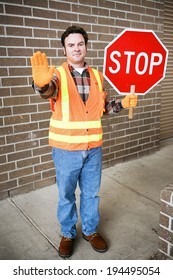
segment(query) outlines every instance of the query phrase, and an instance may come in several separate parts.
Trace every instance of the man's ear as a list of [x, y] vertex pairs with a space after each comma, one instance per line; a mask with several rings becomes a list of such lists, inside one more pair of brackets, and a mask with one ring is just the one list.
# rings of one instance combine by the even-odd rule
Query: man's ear
[[63, 48], [63, 52], [66, 57], [66, 52], [65, 48]]

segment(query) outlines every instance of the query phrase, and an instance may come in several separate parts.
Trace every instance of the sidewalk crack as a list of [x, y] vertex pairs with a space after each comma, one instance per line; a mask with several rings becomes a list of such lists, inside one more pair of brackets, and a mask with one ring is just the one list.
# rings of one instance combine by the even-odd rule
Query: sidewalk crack
[[13, 198], [10, 197], [9, 200], [22, 214], [39, 233], [49, 242], [52, 247], [53, 247], [58, 251], [59, 251], [58, 247], [54, 244], [47, 235], [42, 228], [39, 227], [27, 214], [19, 205], [19, 204], [14, 201]]

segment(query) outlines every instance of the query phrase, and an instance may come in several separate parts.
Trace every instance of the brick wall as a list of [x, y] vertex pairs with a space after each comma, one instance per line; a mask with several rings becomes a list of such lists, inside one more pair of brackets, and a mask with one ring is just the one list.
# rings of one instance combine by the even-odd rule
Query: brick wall
[[161, 191], [161, 207], [160, 214], [159, 235], [158, 257], [158, 259], [173, 259], [173, 185], [171, 185]]
[[[55, 173], [53, 163], [51, 159], [51, 150], [47, 143], [48, 128], [50, 115], [49, 102], [41, 99], [32, 92], [31, 85], [32, 79], [31, 75], [30, 56], [37, 50], [43, 51], [47, 54], [50, 64], [60, 65], [64, 60], [60, 40], [61, 33], [70, 25], [75, 24], [80, 25], [86, 29], [89, 35], [87, 62], [102, 71], [104, 48], [109, 42], [125, 28], [153, 29], [162, 41], [163, 34], [163, 19], [164, 1], [140, 0], [121, 0], [117, 1], [97, 0], [67, 0], [62, 1], [40, 0], [7, 0], [0, 2], [0, 62], [1, 66], [0, 73], [0, 112], [1, 116], [0, 123], [0, 199], [9, 196], [55, 183]], [[103, 117], [104, 140], [103, 151], [103, 168], [128, 160], [152, 153], [159, 148], [160, 108], [161, 84], [158, 84], [146, 97], [141, 97], [133, 119], [129, 122], [126, 109], [117, 116]], [[106, 82], [106, 88], [111, 98], [117, 95]]]

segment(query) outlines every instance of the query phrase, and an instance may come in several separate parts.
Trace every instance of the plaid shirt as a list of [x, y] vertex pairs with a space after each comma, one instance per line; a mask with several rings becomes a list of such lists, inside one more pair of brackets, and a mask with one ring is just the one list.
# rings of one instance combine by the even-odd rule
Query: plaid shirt
[[[90, 87], [90, 77], [88, 69], [88, 65], [85, 63], [83, 72], [81, 74], [73, 68], [73, 67], [69, 65], [69, 69], [70, 71], [78, 91], [84, 103], [86, 103], [88, 99], [89, 95]], [[52, 81], [47, 85], [41, 88], [34, 84], [33, 83], [33, 88], [36, 93], [40, 94], [41, 97], [47, 99], [47, 98], [51, 98], [56, 99], [56, 98], [58, 94], [58, 79], [56, 75], [54, 75]], [[105, 105], [105, 113], [109, 114], [113, 113], [117, 113], [123, 109], [122, 105], [120, 100], [114, 100], [110, 101], [106, 100]]]
[[69, 68], [72, 76], [74, 80], [76, 86], [81, 98], [82, 98], [83, 102], [86, 103], [88, 99], [89, 95], [90, 87], [90, 77], [87, 64], [85, 64], [84, 69], [81, 75], [78, 71], [77, 71], [71, 66], [69, 64]]

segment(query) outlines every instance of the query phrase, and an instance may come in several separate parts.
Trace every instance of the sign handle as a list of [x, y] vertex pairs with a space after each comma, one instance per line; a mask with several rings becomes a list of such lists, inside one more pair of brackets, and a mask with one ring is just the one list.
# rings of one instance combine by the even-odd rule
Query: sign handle
[[[133, 117], [133, 108], [134, 107], [130, 106], [129, 111], [129, 119], [132, 119]], [[130, 94], [135, 94], [135, 85], [131, 85], [130, 88]]]

